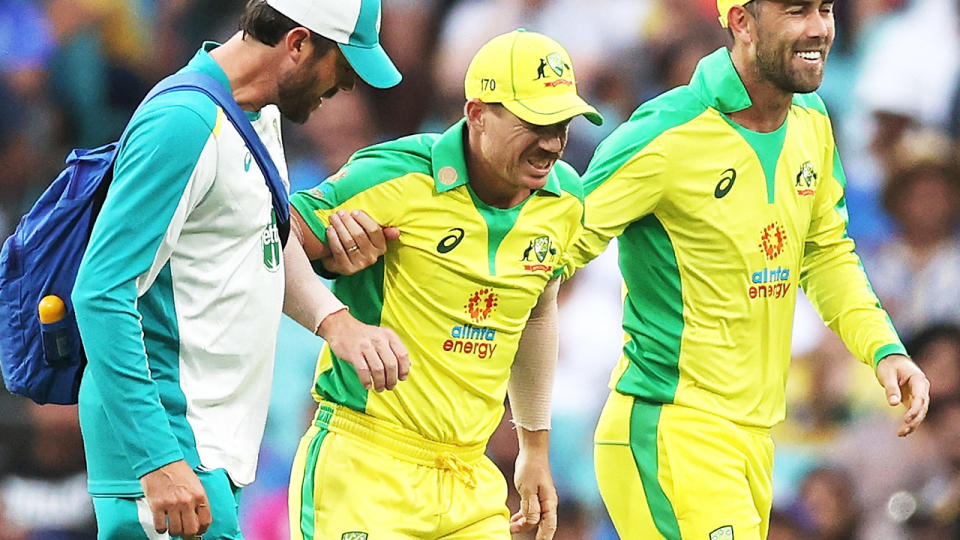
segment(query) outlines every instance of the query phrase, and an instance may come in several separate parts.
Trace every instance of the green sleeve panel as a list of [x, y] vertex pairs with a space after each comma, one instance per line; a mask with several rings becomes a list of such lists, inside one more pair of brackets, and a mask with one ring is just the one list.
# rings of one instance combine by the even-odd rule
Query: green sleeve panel
[[618, 236], [632, 223], [653, 212], [672, 179], [665, 176], [667, 164], [661, 139], [670, 129], [694, 120], [705, 111], [706, 107], [689, 88], [681, 87], [641, 106], [627, 122], [615, 130], [598, 148], [583, 178], [585, 198], [585, 224], [584, 233], [571, 251], [573, 270], [583, 266], [601, 253], [612, 238]]
[[434, 135], [415, 135], [360, 150], [336, 173], [314, 188], [296, 193], [291, 198], [291, 203], [301, 215], [310, 229], [321, 241], [326, 242], [326, 228], [329, 224], [330, 215], [340, 210], [362, 210], [383, 227], [391, 225], [401, 213], [403, 200], [402, 177], [412, 173], [430, 174], [430, 156], [429, 151]]

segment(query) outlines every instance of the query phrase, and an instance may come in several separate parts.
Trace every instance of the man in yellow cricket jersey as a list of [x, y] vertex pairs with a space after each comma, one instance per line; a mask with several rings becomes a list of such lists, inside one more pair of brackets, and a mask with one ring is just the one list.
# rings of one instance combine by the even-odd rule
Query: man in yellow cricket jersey
[[[319, 186], [292, 198], [308, 255], [319, 256], [330, 231], [331, 217], [342, 211], [365, 210], [378, 224], [400, 228], [400, 238], [375, 265], [335, 281], [334, 291], [361, 321], [395, 329], [410, 349], [410, 377], [391, 392], [370, 392], [361, 385], [353, 368], [323, 349], [313, 392], [320, 405], [315, 420], [302, 441], [293, 469], [290, 487], [291, 528], [295, 539], [507, 539], [515, 532], [538, 527], [537, 539], [551, 539], [556, 526], [556, 494], [548, 466], [549, 397], [557, 351], [556, 294], [567, 251], [582, 230], [583, 209], [580, 180], [573, 168], [560, 161], [570, 120], [581, 114], [597, 125], [602, 117], [577, 95], [571, 59], [561, 45], [544, 35], [520, 30], [493, 38], [477, 53], [467, 72], [465, 118], [440, 135], [414, 135], [358, 151], [341, 170]], [[507, 491], [503, 476], [484, 454], [488, 439], [500, 421], [508, 388], [520, 443], [515, 481], [522, 498], [521, 510], [511, 518], [505, 505]]]
[[586, 264], [617, 236], [626, 291], [623, 326], [626, 336], [622, 357], [611, 379], [611, 393], [597, 428], [595, 460], [601, 494], [618, 531], [624, 539], [758, 540], [766, 537], [771, 500], [772, 443], [769, 428], [783, 420], [795, 298], [799, 286], [856, 357], [875, 370], [891, 405], [902, 403], [908, 408], [899, 435], [910, 434], [924, 418], [928, 403], [928, 380], [909, 358], [869, 284], [845, 229], [844, 177], [824, 104], [816, 94], [834, 35], [832, 0], [717, 0], [721, 24], [729, 28], [735, 44], [702, 58], [690, 83], [646, 103], [600, 145], [584, 177], [586, 230], [571, 252], [575, 266]]

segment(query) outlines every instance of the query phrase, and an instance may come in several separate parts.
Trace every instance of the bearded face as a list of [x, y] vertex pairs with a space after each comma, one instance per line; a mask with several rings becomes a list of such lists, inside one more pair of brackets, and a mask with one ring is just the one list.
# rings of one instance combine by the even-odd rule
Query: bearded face
[[280, 78], [277, 105], [281, 113], [288, 119], [299, 124], [305, 123], [313, 112], [322, 104], [322, 100], [331, 98], [341, 89], [349, 91], [354, 87], [356, 76], [349, 64], [338, 48], [333, 48], [318, 58], [315, 54], [295, 69], [288, 72]]
[[277, 105], [281, 113], [288, 119], [298, 124], [302, 124], [306, 122], [310, 115], [320, 104], [322, 100], [322, 76], [313, 69], [303, 69], [292, 72], [279, 83], [279, 97]]
[[807, 93], [815, 91], [820, 85], [823, 78], [825, 62], [834, 38], [834, 25], [832, 9], [832, 2], [813, 2], [805, 5], [783, 4], [776, 2], [764, 2], [765, 6], [756, 6], [756, 11], [763, 10], [757, 17], [756, 64], [760, 77], [787, 93]]

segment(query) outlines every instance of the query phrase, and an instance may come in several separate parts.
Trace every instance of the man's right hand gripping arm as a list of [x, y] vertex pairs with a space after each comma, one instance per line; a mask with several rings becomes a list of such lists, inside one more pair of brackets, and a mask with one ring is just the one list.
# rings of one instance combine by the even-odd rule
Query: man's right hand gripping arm
[[359, 226], [358, 221], [371, 224], [371, 233], [346, 233], [349, 245], [358, 245], [357, 250], [340, 250], [340, 255], [320, 256], [317, 245], [323, 246], [323, 253], [330, 253], [294, 209], [291, 213], [291, 237], [284, 251], [286, 279], [284, 312], [293, 319], [327, 341], [336, 357], [351, 364], [365, 388], [379, 391], [393, 389], [399, 381], [405, 380], [409, 372], [410, 362], [407, 350], [393, 330], [365, 324], [353, 317], [345, 306], [316, 276], [304, 248], [312, 250], [314, 260], [335, 261], [338, 274], [349, 275], [373, 264], [386, 249], [386, 241], [380, 228], [364, 213], [362, 221], [349, 216], [335, 218], [340, 225]]
[[352, 365], [366, 388], [378, 391], [393, 389], [399, 381], [405, 380], [410, 370], [410, 360], [406, 349], [393, 330], [362, 322], [353, 316], [346, 308], [317, 278], [310, 262], [344, 279], [376, 263], [387, 250], [387, 242], [399, 238], [396, 228], [379, 226], [395, 219], [401, 197], [392, 184], [377, 189], [377, 183], [372, 186], [367, 177], [376, 167], [365, 167], [367, 161], [361, 160], [360, 166], [366, 170], [353, 172], [358, 162], [352, 161], [333, 179], [309, 191], [291, 196], [291, 240], [284, 251], [287, 277], [284, 313], [325, 339], [336, 357]]

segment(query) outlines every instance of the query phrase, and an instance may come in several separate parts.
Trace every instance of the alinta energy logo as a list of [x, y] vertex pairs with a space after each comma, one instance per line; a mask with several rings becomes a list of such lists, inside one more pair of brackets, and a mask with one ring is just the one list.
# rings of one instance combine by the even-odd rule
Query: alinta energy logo
[[492, 356], [497, 346], [495, 342], [497, 333], [495, 329], [474, 325], [487, 319], [496, 309], [499, 303], [498, 295], [491, 289], [483, 288], [472, 293], [463, 307], [474, 324], [464, 324], [455, 326], [451, 329], [449, 338], [445, 340], [442, 346], [443, 351], [473, 355], [481, 359], [487, 358]]
[[[791, 273], [789, 268], [784, 268], [779, 265], [775, 267], [767, 267], [751, 272], [749, 281], [748, 292], [749, 299], [768, 298], [780, 299], [786, 296], [791, 287], [789, 279]], [[767, 260], [772, 262], [779, 258], [783, 253], [788, 241], [786, 230], [777, 222], [772, 222], [761, 230], [759, 247]]]
[[485, 288], [472, 293], [464, 307], [474, 323], [478, 323], [488, 318], [498, 304], [498, 296], [491, 289]]
[[786, 232], [779, 223], [774, 222], [763, 228], [761, 235], [761, 241], [760, 246], [768, 260], [775, 260], [782, 252], [787, 240]]

